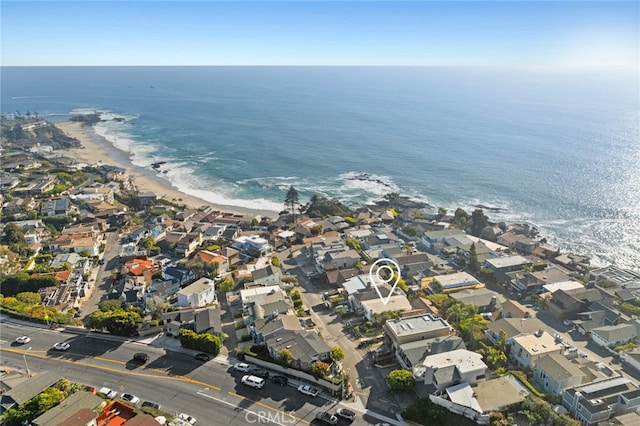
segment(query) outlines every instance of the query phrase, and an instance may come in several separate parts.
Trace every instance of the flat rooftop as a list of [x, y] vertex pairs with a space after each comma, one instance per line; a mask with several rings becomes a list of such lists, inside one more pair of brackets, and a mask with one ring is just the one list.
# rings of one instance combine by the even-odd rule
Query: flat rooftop
[[398, 336], [405, 336], [414, 334], [418, 334], [443, 328], [449, 328], [449, 324], [442, 318], [436, 318], [429, 314], [400, 318], [393, 320], [387, 320], [387, 326], [392, 332]]

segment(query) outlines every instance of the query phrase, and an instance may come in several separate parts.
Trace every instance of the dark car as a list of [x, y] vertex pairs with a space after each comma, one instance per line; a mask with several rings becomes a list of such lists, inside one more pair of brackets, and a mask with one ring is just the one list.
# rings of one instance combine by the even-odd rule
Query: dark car
[[210, 360], [210, 356], [208, 354], [204, 353], [197, 353], [199, 354], [195, 354], [194, 357], [195, 359], [201, 361], [205, 361], [205, 362]]
[[271, 376], [270, 379], [273, 383], [279, 384], [281, 386], [286, 386], [288, 383], [288, 378], [284, 376], [278, 375], [273, 375], [275, 376]]
[[337, 416], [333, 415], [328, 412], [318, 412], [315, 417], [316, 419], [328, 424], [333, 425], [337, 425], [338, 421]]
[[142, 363], [146, 363], [148, 361], [149, 357], [149, 355], [145, 353], [140, 352], [135, 354], [134, 353], [133, 359], [138, 362]]
[[268, 378], [269, 376], [269, 372], [263, 369], [259, 368], [252, 368], [249, 370], [249, 374], [255, 376], [262, 378]]
[[159, 403], [152, 401], [144, 401], [141, 405], [141, 407], [149, 407], [154, 409], [159, 410], [161, 406], [160, 405]]
[[356, 416], [355, 412], [345, 408], [340, 408], [336, 410], [336, 415], [345, 419], [350, 420], [354, 420]]

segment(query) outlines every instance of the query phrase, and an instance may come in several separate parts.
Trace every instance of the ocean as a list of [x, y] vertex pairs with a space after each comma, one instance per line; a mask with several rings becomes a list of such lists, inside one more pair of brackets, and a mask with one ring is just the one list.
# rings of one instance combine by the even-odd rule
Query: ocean
[[286, 190], [291, 184], [299, 190], [302, 203], [315, 193], [354, 205], [373, 201], [395, 191], [438, 207], [471, 209], [480, 204], [505, 210], [500, 212], [486, 211], [491, 220], [531, 223], [553, 244], [564, 250], [590, 255], [597, 266], [611, 263], [640, 271], [640, 80], [636, 71], [610, 69], [549, 71], [424, 67], [2, 67], [1, 72], [1, 113], [32, 112], [53, 122], [67, 121], [73, 114], [99, 111], [106, 120], [94, 129], [116, 147], [130, 153], [132, 162], [149, 170], [154, 162], [165, 161], [158, 173], [179, 189], [217, 204], [281, 211]]

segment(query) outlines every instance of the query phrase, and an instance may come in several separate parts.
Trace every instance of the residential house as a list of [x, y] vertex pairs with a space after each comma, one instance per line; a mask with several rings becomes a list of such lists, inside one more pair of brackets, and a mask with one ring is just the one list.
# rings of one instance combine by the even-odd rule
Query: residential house
[[584, 271], [588, 269], [590, 262], [589, 258], [584, 256], [571, 253], [566, 253], [553, 257], [552, 260], [553, 262], [569, 270], [574, 271]]
[[545, 307], [549, 314], [558, 320], [571, 319], [575, 319], [578, 313], [588, 311], [588, 306], [592, 303], [603, 299], [603, 294], [596, 288], [583, 288], [585, 287], [571, 290], [559, 290], [553, 293], [552, 297], [548, 301]]
[[506, 344], [511, 345], [514, 337], [529, 335], [539, 331], [540, 330], [547, 330], [546, 325], [536, 318], [530, 318], [526, 319], [522, 318], [503, 318], [489, 323], [485, 332], [485, 335], [491, 343], [496, 344], [501, 338], [505, 339]]
[[240, 258], [239, 251], [234, 249], [230, 247], [227, 247], [220, 250], [220, 254], [228, 259], [229, 264], [229, 268], [230, 268], [239, 263], [240, 263]]
[[146, 286], [150, 284], [153, 278], [153, 274], [159, 269], [151, 260], [144, 258], [136, 258], [125, 261], [122, 267], [121, 272], [122, 275], [127, 275], [136, 278], [137, 282]]
[[252, 337], [255, 344], [264, 344], [268, 339], [284, 330], [301, 330], [302, 328], [299, 318], [293, 315], [275, 313], [261, 318], [256, 318], [249, 327], [249, 333]]
[[75, 253], [62, 253], [57, 255], [53, 258], [51, 262], [50, 267], [57, 270], [65, 268], [65, 265], [68, 265], [71, 269], [75, 268], [82, 258], [79, 254]]
[[208, 333], [216, 336], [222, 339], [223, 334], [220, 308], [217, 306], [209, 306], [204, 308], [193, 308], [181, 309], [177, 311], [167, 312], [163, 314], [162, 318], [166, 334], [170, 336], [178, 337], [181, 328], [189, 329], [199, 334], [204, 333]]
[[[393, 320], [389, 320], [383, 325], [385, 346], [389, 347], [389, 351], [394, 354], [401, 366], [406, 369], [412, 370], [414, 366], [422, 362], [425, 356], [432, 353], [432, 345], [438, 346], [442, 346], [441, 341], [447, 339], [451, 333], [451, 327], [444, 319], [436, 318], [429, 314], [408, 317], [403, 317]], [[460, 340], [454, 346], [460, 345], [461, 340], [455, 336], [450, 336]]]
[[252, 271], [251, 274], [253, 282], [263, 285], [267, 286], [272, 285], [277, 285], [281, 283], [282, 275], [280, 269], [272, 265], [270, 265], [265, 268], [257, 269]]
[[42, 371], [35, 374], [27, 380], [20, 383], [8, 391], [4, 392], [0, 395], [0, 415], [4, 413], [11, 408], [16, 407], [25, 403], [46, 389], [58, 382], [61, 379], [59, 373], [50, 371]]
[[144, 210], [147, 206], [153, 205], [157, 200], [158, 198], [156, 194], [152, 192], [145, 192], [137, 194], [138, 207], [140, 210]]
[[180, 264], [175, 264], [166, 266], [162, 270], [162, 278], [165, 280], [171, 280], [183, 286], [194, 281], [197, 278], [194, 272], [188, 268]]
[[208, 250], [201, 250], [197, 252], [197, 257], [205, 264], [217, 264], [217, 274], [223, 274], [229, 272], [230, 269], [229, 260], [228, 258], [219, 254], [207, 251]]
[[427, 356], [423, 361], [424, 373], [424, 383], [427, 385], [433, 385], [437, 391], [442, 391], [448, 387], [463, 383], [473, 384], [484, 378], [488, 367], [482, 360], [482, 355], [465, 349], [451, 351]]
[[207, 278], [200, 278], [200, 279], [185, 287], [178, 291], [177, 305], [181, 307], [202, 307], [213, 303], [217, 303], [217, 297], [214, 282]]
[[610, 417], [636, 411], [640, 406], [640, 389], [631, 384], [629, 379], [622, 377], [615, 378], [588, 384], [573, 388], [566, 389], [563, 393], [562, 404], [569, 412], [575, 418], [585, 426], [592, 426], [609, 419]]
[[181, 289], [180, 284], [171, 280], [167, 280], [153, 279], [147, 290], [147, 296], [152, 298], [156, 297], [160, 299], [160, 300], [164, 300], [173, 295], [177, 293]]
[[586, 374], [580, 369], [578, 365], [572, 362], [562, 355], [557, 353], [553, 353], [539, 358], [536, 363], [533, 374], [533, 380], [539, 387], [542, 392], [554, 395], [561, 395], [567, 389], [581, 385], [586, 377]]
[[[349, 302], [355, 311], [369, 321], [373, 321], [376, 314], [388, 311], [402, 311], [407, 312], [413, 309], [405, 294], [401, 290], [397, 288], [391, 294], [391, 287], [379, 285], [377, 288], [381, 295], [379, 295], [375, 288], [371, 287], [353, 294], [349, 296]], [[384, 301], [380, 299], [384, 297]]]
[[360, 256], [356, 250], [350, 249], [349, 250], [337, 252], [332, 251], [326, 252], [323, 258], [319, 259], [319, 262], [316, 262], [316, 267], [319, 272], [323, 272], [329, 265], [335, 265], [339, 269], [347, 269], [354, 268], [360, 260]]
[[[93, 411], [101, 407], [104, 403], [104, 399], [92, 393], [83, 391], [73, 393], [64, 399], [57, 405], [46, 411], [31, 422], [29, 423], [34, 426], [58, 426], [66, 424], [71, 420], [76, 420], [78, 411], [85, 410]], [[96, 416], [94, 413], [89, 420], [95, 420]], [[74, 423], [80, 426], [82, 423]], [[85, 422], [83, 426], [89, 423]]]
[[526, 258], [522, 256], [518, 255], [512, 255], [510, 256], [502, 256], [485, 260], [483, 266], [491, 270], [498, 278], [501, 274], [503, 275], [510, 272], [522, 269], [523, 265], [524, 266], [532, 267], [532, 262]]
[[269, 255], [273, 252], [273, 248], [266, 239], [255, 235], [249, 236], [241, 236], [235, 239], [232, 244], [232, 248], [238, 250], [243, 258], [246, 260]]
[[459, 302], [466, 304], [472, 304], [476, 306], [478, 310], [478, 313], [490, 313], [495, 311], [501, 309], [502, 305], [506, 300], [502, 295], [486, 288], [481, 288], [479, 289], [469, 289], [451, 293], [450, 296]]
[[484, 284], [480, 283], [477, 279], [467, 272], [456, 272], [454, 273], [424, 278], [421, 281], [421, 287], [428, 289], [432, 294], [443, 293], [451, 293], [468, 289], [476, 289], [483, 288]]
[[60, 198], [45, 200], [43, 201], [40, 208], [41, 215], [47, 217], [65, 217], [71, 212], [72, 206], [69, 199], [65, 197]]
[[502, 303], [501, 316], [503, 318], [529, 318], [535, 316], [535, 311], [516, 301], [510, 299]]
[[593, 342], [600, 346], [607, 348], [612, 348], [635, 340], [637, 336], [636, 327], [631, 324], [621, 324], [617, 325], [605, 326], [592, 329], [590, 335]]
[[626, 363], [638, 372], [640, 372], [640, 348], [634, 348], [627, 351], [623, 351], [619, 352], [620, 358], [624, 363]]
[[542, 292], [544, 285], [570, 280], [570, 276], [557, 267], [551, 267], [542, 271], [531, 272], [521, 271], [513, 272], [513, 279], [510, 281], [511, 287], [516, 293], [521, 293], [524, 295], [530, 295]]
[[198, 232], [194, 232], [192, 233], [188, 233], [185, 235], [178, 241], [174, 251], [176, 256], [185, 258], [190, 256], [203, 242], [202, 234]]
[[14, 199], [5, 203], [2, 209], [3, 214], [8, 216], [11, 215], [15, 215], [22, 212], [35, 209], [38, 205], [36, 200], [33, 198], [14, 198]]
[[330, 348], [315, 331], [293, 330], [282, 330], [282, 331], [266, 339], [265, 344], [268, 351], [272, 358], [277, 359], [282, 351], [286, 348], [292, 355], [292, 362], [290, 367], [300, 370], [308, 370], [315, 361], [322, 361], [326, 362], [330, 360]]
[[509, 354], [510, 361], [522, 367], [534, 368], [538, 359], [545, 355], [555, 353], [562, 354], [564, 346], [551, 335], [542, 329], [534, 333], [516, 336], [512, 338], [512, 342]]
[[421, 242], [429, 252], [434, 254], [438, 254], [444, 246], [444, 241], [449, 238], [457, 236], [462, 236], [466, 235], [465, 232], [459, 229], [446, 229], [442, 230], [429, 231], [425, 232], [422, 238]]
[[572, 321], [573, 325], [578, 332], [585, 336], [589, 336], [592, 330], [599, 327], [616, 325], [626, 323], [630, 318], [623, 314], [613, 307], [608, 305], [607, 302], [614, 299], [605, 299], [601, 302], [595, 302], [588, 306], [588, 311], [577, 313], [577, 318]]

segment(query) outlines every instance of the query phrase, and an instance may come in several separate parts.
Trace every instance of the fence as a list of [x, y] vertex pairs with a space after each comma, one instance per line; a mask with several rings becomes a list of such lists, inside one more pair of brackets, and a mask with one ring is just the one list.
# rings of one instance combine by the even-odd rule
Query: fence
[[340, 395], [342, 384], [335, 384], [326, 380], [316, 378], [310, 374], [301, 371], [280, 366], [280, 365], [259, 359], [249, 354], [245, 354], [245, 359], [250, 362], [259, 366], [273, 370], [281, 374], [295, 377], [323, 388], [331, 392], [332, 395], [336, 396]]

